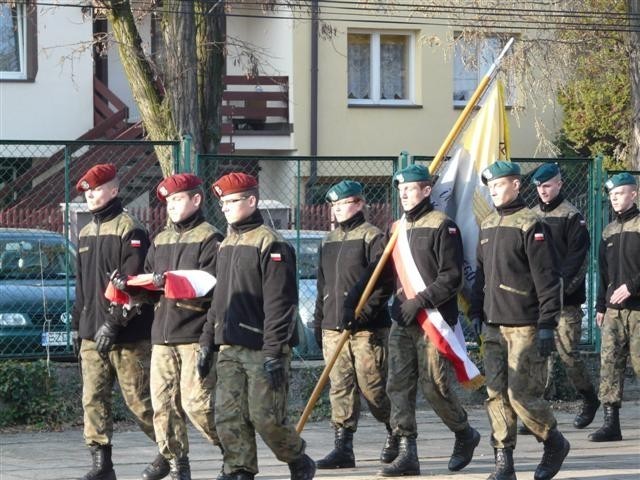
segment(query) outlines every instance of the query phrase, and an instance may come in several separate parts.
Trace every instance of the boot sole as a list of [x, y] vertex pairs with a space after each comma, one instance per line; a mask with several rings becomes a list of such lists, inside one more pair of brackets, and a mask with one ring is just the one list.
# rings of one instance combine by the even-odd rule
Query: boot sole
[[416, 470], [414, 471], [408, 471], [400, 473], [386, 473], [382, 471], [378, 472], [377, 476], [387, 477], [391, 477], [412, 476], [419, 476], [421, 475], [420, 470]]
[[622, 436], [616, 436], [612, 438], [611, 437], [604, 439], [600, 439], [594, 438], [590, 435], [588, 438], [589, 441], [599, 443], [607, 442], [622, 441]]
[[337, 469], [352, 468], [356, 468], [356, 466], [355, 462], [352, 464], [327, 465], [320, 464], [319, 462], [318, 462], [316, 462], [316, 468], [319, 470], [332, 470]]

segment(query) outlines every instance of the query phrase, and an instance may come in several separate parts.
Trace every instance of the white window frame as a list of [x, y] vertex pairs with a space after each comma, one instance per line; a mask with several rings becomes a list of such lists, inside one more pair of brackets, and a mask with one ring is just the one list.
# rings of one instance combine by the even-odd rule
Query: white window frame
[[[362, 34], [369, 35], [371, 39], [370, 60], [370, 65], [371, 99], [349, 99], [347, 96], [348, 105], [368, 105], [393, 106], [406, 105], [411, 106], [415, 105], [415, 36], [413, 32], [388, 30], [371, 30], [349, 29], [348, 34]], [[400, 35], [409, 37], [408, 45], [407, 86], [407, 99], [381, 99], [380, 50], [380, 37], [383, 35]]]
[[[508, 71], [505, 86], [505, 106], [510, 107], [515, 103], [516, 93], [514, 78]], [[498, 39], [499, 43], [501, 49], [506, 45], [508, 39], [501, 36], [490, 34], [481, 39], [477, 39], [476, 42], [482, 42], [489, 39]], [[491, 65], [491, 63], [485, 65], [485, 70], [476, 69], [476, 81], [474, 89], [477, 87]], [[456, 88], [455, 66], [457, 58], [457, 48], [454, 47], [454, 59], [452, 69], [453, 67], [452, 95]], [[461, 100], [456, 100], [452, 98], [453, 106], [462, 108], [466, 106], [469, 99]], [[475, 43], [476, 55], [476, 62], [479, 66], [483, 50]], [[499, 55], [501, 50], [495, 51], [493, 60]]]
[[20, 68], [19, 71], [6, 71], [0, 70], [0, 80], [22, 80], [27, 78], [27, 61], [26, 57], [27, 51], [26, 45], [27, 37], [26, 39], [27, 26], [26, 3], [17, 3], [12, 7], [10, 3], [8, 8], [16, 8], [16, 12], [20, 21], [17, 22], [18, 30], [18, 38], [19, 46], [18, 44]]

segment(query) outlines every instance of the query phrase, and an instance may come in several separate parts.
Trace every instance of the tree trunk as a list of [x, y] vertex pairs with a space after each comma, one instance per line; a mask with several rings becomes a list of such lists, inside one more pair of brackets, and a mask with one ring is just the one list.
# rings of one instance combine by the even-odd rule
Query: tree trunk
[[640, 14], [640, 0], [629, 0], [630, 25], [632, 30], [629, 34], [630, 40], [630, 70], [632, 113], [632, 135], [629, 152], [629, 168], [633, 170], [640, 170], [640, 20], [637, 19]]
[[[121, 62], [129, 82], [132, 93], [137, 105], [149, 139], [153, 141], [162, 141], [173, 140], [177, 139], [177, 133], [173, 125], [170, 112], [164, 104], [159, 89], [154, 80], [153, 72], [142, 47], [142, 42], [131, 10], [131, 6], [128, 0], [111, 1], [107, 0], [105, 4], [109, 22], [110, 22], [118, 45]], [[156, 153], [164, 175], [169, 175], [172, 170], [172, 151], [170, 147], [156, 147]]]

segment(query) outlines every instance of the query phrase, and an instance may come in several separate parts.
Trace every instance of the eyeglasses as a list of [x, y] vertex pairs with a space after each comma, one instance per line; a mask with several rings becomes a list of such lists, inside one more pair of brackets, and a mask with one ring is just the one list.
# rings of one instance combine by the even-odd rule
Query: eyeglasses
[[331, 206], [333, 207], [346, 206], [350, 204], [357, 203], [358, 203], [362, 200], [358, 199], [356, 199], [352, 200], [340, 201], [335, 202], [331, 202]]
[[221, 207], [225, 207], [224, 206], [236, 204], [238, 202], [245, 200], [250, 197], [245, 196], [237, 198], [233, 199], [223, 200], [218, 201], [218, 205]]

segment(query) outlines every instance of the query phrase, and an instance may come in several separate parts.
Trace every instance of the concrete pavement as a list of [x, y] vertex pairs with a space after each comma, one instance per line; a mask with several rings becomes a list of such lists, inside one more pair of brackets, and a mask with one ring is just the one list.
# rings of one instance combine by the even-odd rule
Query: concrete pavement
[[[571, 442], [572, 448], [563, 469], [555, 478], [589, 480], [625, 480], [640, 479], [640, 401], [626, 401], [621, 410], [623, 441], [599, 444], [586, 441], [587, 435], [602, 424], [602, 409], [591, 426], [583, 431], [572, 428], [573, 413], [555, 411], [561, 430]], [[79, 479], [88, 469], [90, 461], [88, 450], [84, 447], [81, 430], [73, 429], [63, 432], [2, 434], [0, 441], [0, 480], [56, 480]], [[450, 473], [446, 467], [453, 444], [453, 434], [447, 430], [430, 409], [418, 412], [419, 437], [418, 449], [421, 465], [422, 477], [403, 477], [408, 480], [427, 477], [436, 480], [457, 478], [468, 480], [484, 480], [493, 469], [493, 452], [489, 443], [489, 426], [485, 411], [480, 407], [469, 407], [470, 422], [483, 434], [473, 462], [460, 473]], [[363, 480], [375, 478], [380, 466], [377, 460], [385, 437], [384, 427], [376, 423], [370, 415], [364, 415], [354, 441], [358, 469], [317, 471], [316, 478], [332, 480]], [[140, 473], [156, 453], [155, 447], [138, 429], [115, 433], [113, 455], [118, 480], [140, 479]], [[218, 450], [207, 444], [193, 427], [190, 431], [191, 449], [190, 455], [193, 480], [215, 479], [220, 469], [221, 456]], [[529, 436], [520, 436], [515, 454], [518, 480], [530, 480], [542, 454], [542, 446]], [[328, 421], [308, 424], [303, 434], [308, 444], [308, 453], [315, 459], [321, 458], [332, 448], [333, 436]], [[260, 472], [257, 478], [267, 480], [284, 480], [290, 478], [287, 466], [277, 461], [267, 447], [259, 440], [258, 445]]]

